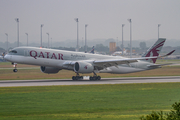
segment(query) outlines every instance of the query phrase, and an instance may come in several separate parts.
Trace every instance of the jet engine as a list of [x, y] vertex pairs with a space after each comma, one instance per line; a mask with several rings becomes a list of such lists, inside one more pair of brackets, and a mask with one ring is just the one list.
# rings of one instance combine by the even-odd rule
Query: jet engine
[[94, 66], [92, 64], [85, 62], [76, 62], [74, 66], [74, 71], [78, 73], [92, 73], [94, 70]]
[[53, 74], [57, 73], [62, 69], [52, 67], [48, 67], [42, 66], [40, 67], [41, 71], [41, 72], [49, 74]]

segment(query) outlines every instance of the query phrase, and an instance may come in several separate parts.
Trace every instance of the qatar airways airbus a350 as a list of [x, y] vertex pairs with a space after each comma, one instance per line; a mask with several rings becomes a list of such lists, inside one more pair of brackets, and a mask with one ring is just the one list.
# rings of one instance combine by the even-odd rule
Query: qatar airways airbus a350
[[[77, 75], [72, 77], [73, 80], [77, 80], [82, 79], [84, 78], [78, 74], [83, 73], [91, 73], [95, 74], [91, 77], [88, 78], [91, 80], [99, 80], [102, 78], [95, 73], [107, 73], [120, 74], [136, 72], [154, 69], [159, 68], [163, 65], [168, 65], [166, 64], [155, 64], [156, 60], [159, 56], [160, 51], [164, 44], [166, 39], [162, 38], [161, 38], [156, 41], [154, 45], [147, 50], [146, 53], [139, 58], [127, 58], [119, 56], [112, 56], [95, 54], [79, 52], [75, 52], [62, 50], [48, 49], [44, 48], [30, 47], [19, 47], [12, 49], [9, 53], [4, 56], [4, 59], [13, 63], [27, 64], [40, 66], [41, 71], [44, 73], [50, 74], [57, 73], [61, 70], [64, 69], [74, 71]], [[172, 51], [166, 55], [162, 56], [161, 57], [167, 56], [172, 54], [175, 50]], [[17, 72], [17, 68], [15, 66], [14, 72]]]

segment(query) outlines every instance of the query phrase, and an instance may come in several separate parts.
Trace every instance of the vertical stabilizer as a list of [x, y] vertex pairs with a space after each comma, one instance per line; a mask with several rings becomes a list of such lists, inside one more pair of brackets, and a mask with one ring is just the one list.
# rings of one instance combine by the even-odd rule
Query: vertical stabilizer
[[[147, 50], [146, 53], [141, 56], [144, 57], [148, 57], [159, 56], [159, 55], [164, 44], [166, 39], [164, 38], [159, 38], [154, 45]], [[157, 58], [152, 58], [154, 59], [146, 59], [146, 61], [155, 63]]]
[[94, 54], [94, 46], [93, 46], [91, 51], [89, 52], [93, 54]]

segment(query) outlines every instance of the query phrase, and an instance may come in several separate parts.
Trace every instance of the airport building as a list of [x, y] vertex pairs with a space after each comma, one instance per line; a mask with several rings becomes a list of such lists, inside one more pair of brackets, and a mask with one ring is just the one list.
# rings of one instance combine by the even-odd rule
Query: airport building
[[116, 42], [110, 42], [109, 45], [109, 52], [112, 53], [116, 51]]

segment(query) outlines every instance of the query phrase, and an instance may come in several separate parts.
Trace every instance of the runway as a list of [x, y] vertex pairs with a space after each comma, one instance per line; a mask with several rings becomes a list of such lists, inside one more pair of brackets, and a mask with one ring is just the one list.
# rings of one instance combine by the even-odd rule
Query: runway
[[141, 83], [155, 83], [172, 82], [180, 82], [180, 76], [169, 76], [167, 77], [135, 77], [117, 78], [102, 78], [101, 80], [97, 81], [81, 80], [77, 81], [73, 81], [70, 79], [59, 79], [37, 80], [4, 80], [0, 81], [0, 87], [10, 87], [27, 86], [45, 86], [62, 85], [85, 85], [102, 84], [124, 84]]

